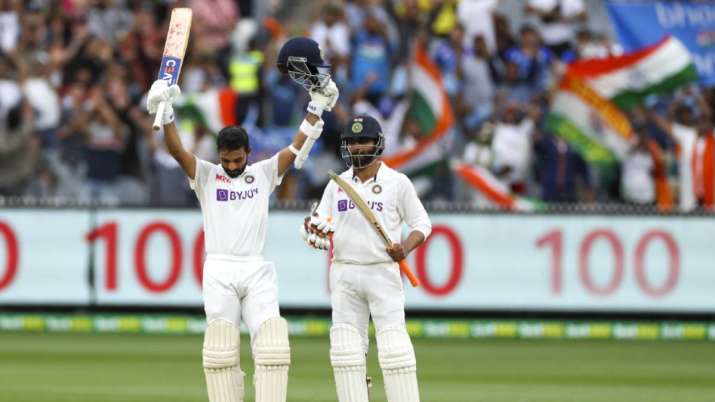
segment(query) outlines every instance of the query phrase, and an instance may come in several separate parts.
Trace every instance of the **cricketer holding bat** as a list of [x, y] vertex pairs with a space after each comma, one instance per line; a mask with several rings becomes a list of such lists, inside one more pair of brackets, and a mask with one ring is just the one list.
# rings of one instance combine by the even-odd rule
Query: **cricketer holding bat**
[[[371, 315], [375, 326], [379, 363], [382, 370], [386, 395], [389, 402], [419, 402], [419, 396], [414, 349], [406, 329], [404, 306], [405, 300], [398, 262], [423, 242], [432, 230], [430, 220], [411, 182], [405, 175], [386, 166], [378, 159], [384, 148], [384, 137], [379, 123], [372, 117], [364, 115], [353, 118], [341, 136], [341, 154], [349, 169], [341, 174], [365, 201], [395, 243], [386, 248], [382, 240], [340, 187], [332, 180], [326, 187], [319, 205], [311, 217], [307, 218], [301, 230], [310, 247], [329, 249], [329, 238], [332, 232], [333, 254], [330, 276], [332, 314], [332, 327], [330, 333], [330, 357], [333, 368], [339, 402], [367, 402], [366, 359], [368, 344], [368, 323]], [[403, 222], [409, 227], [409, 234], [401, 242]]]
[[[329, 77], [320, 88], [309, 88], [311, 100], [306, 116], [291, 144], [270, 158], [251, 164], [246, 163], [251, 150], [248, 133], [240, 126], [225, 127], [218, 133], [217, 142], [220, 165], [199, 159], [184, 149], [177, 134], [172, 103], [180, 93], [179, 87], [160, 80], [154, 82], [148, 94], [148, 111], [155, 114], [160, 102], [167, 102], [162, 118], [166, 147], [185, 172], [200, 203], [203, 218], [206, 258], [203, 270], [203, 299], [207, 322], [203, 346], [203, 365], [210, 402], [233, 402], [244, 401], [244, 376], [239, 363], [239, 324], [242, 319], [249, 331], [255, 369], [254, 382], [257, 402], [286, 402], [290, 352], [286, 320], [280, 316], [276, 273], [272, 263], [264, 260], [262, 254], [265, 240], [270, 196], [295, 158], [307, 137], [317, 138], [323, 130], [322, 111], [330, 111], [338, 99], [338, 89]], [[323, 64], [317, 44], [302, 40], [297, 49], [307, 51], [309, 62], [318, 65]]]

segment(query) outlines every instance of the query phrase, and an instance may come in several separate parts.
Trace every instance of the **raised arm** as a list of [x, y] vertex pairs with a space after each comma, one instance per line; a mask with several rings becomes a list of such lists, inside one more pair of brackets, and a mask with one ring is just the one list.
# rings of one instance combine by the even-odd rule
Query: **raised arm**
[[318, 115], [308, 112], [306, 115], [303, 122], [300, 127], [299, 131], [295, 135], [290, 145], [279, 151], [278, 166], [278, 175], [280, 176], [285, 173], [294, 161], [299, 151], [305, 143], [307, 138], [311, 136], [319, 137], [322, 132], [323, 122]]
[[[295, 157], [304, 159], [299, 164], [296, 164], [297, 169], [301, 167], [313, 144], [321, 135], [323, 126], [323, 122], [321, 118], [323, 111], [331, 111], [337, 101], [339, 94], [338, 88], [331, 79], [324, 88], [316, 88], [310, 90], [310, 94], [311, 100], [308, 106], [306, 116], [294, 138], [291, 144], [279, 152], [278, 163], [278, 176], [283, 175], [294, 161], [298, 162]], [[301, 151], [304, 146], [309, 148]]]
[[664, 132], [672, 139], [674, 140], [673, 128], [671, 122], [661, 116], [651, 108], [646, 108], [646, 114], [650, 120]]
[[178, 162], [182, 169], [190, 179], [194, 180], [196, 175], [196, 157], [191, 153], [185, 150], [181, 142], [174, 120], [174, 113], [172, 104], [181, 92], [179, 88], [176, 84], [169, 87], [165, 80], [158, 80], [153, 83], [147, 98], [147, 108], [150, 114], [156, 113], [158, 104], [163, 101], [167, 103], [162, 118], [162, 125], [164, 129], [164, 139], [166, 147], [171, 156]]

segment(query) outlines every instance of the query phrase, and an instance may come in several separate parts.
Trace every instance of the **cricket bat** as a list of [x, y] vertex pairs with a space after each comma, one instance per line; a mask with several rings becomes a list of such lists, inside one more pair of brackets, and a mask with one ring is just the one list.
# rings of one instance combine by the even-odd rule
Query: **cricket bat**
[[[173, 8], [171, 15], [170, 22], [160, 68], [158, 74], [158, 79], [166, 80], [169, 86], [176, 84], [179, 78], [181, 68], [188, 42], [192, 18], [192, 10], [189, 8]], [[158, 106], [153, 125], [153, 130], [159, 130], [166, 103], [162, 101]]]
[[[328, 175], [344, 191], [356, 206], [362, 215], [365, 217], [382, 240], [386, 247], [390, 246], [392, 242], [387, 233], [375, 215], [366, 203], [357, 192], [349, 183], [332, 171], [328, 171]], [[419, 281], [413, 273], [408, 265], [406, 260], [402, 259], [399, 263], [400, 270], [406, 275], [413, 287], [419, 286]]]

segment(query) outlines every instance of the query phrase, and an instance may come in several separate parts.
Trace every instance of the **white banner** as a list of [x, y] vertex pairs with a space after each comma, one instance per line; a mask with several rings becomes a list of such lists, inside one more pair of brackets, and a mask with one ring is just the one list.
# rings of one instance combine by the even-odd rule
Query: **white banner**
[[[427, 243], [413, 253], [408, 260], [423, 286], [412, 289], [405, 280], [407, 307], [425, 309], [594, 311], [715, 312], [715, 250], [711, 239], [715, 238], [715, 222], [710, 218], [593, 216], [432, 214], [434, 230]], [[92, 300], [88, 278], [90, 255], [94, 255], [96, 300], [100, 304], [201, 306], [200, 278], [204, 251], [200, 211], [140, 210], [112, 210], [99, 212], [93, 225], [87, 212], [8, 209], [0, 212], [0, 304], [86, 304]], [[327, 254], [305, 247], [297, 232], [304, 213], [271, 212], [265, 258], [274, 262], [278, 271], [281, 307], [329, 307]]]

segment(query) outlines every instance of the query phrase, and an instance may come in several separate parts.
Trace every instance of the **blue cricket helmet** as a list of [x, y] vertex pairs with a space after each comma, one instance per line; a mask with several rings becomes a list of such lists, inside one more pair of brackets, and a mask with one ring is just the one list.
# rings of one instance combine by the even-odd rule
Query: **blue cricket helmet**
[[320, 49], [318, 43], [311, 39], [304, 37], [294, 37], [287, 41], [282, 47], [279, 53], [277, 61], [277, 67], [281, 73], [287, 74], [297, 83], [309, 91], [314, 87], [323, 87], [329, 82], [330, 76], [330, 65], [325, 62]]

